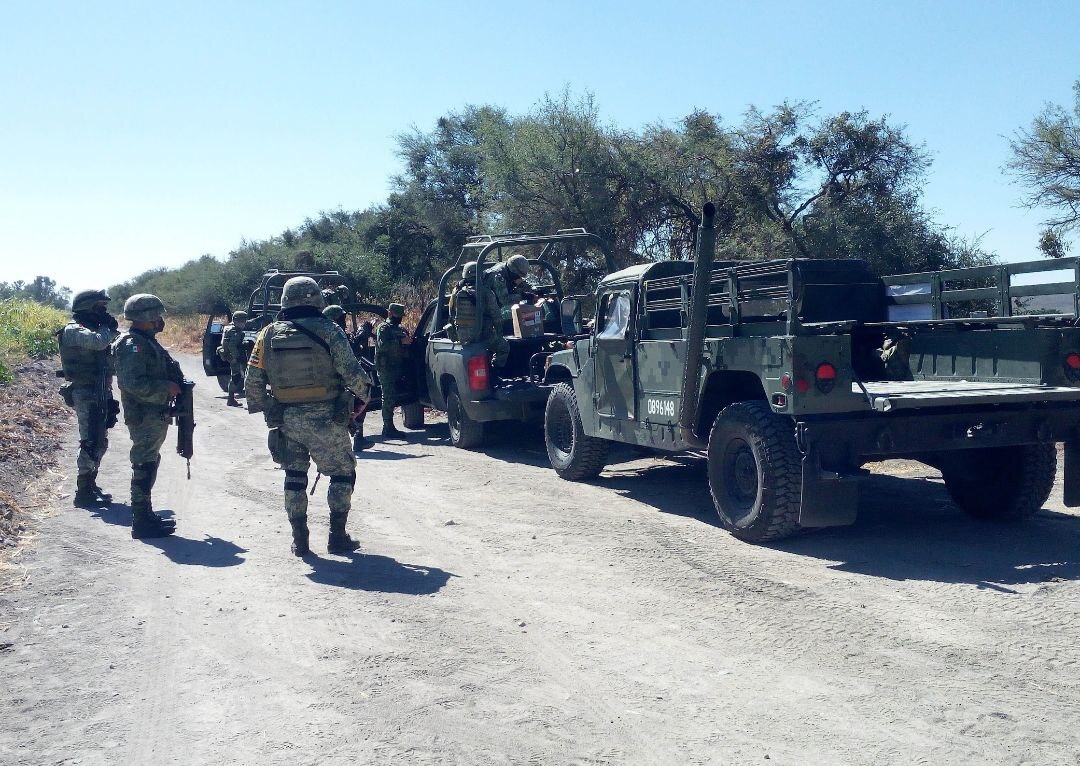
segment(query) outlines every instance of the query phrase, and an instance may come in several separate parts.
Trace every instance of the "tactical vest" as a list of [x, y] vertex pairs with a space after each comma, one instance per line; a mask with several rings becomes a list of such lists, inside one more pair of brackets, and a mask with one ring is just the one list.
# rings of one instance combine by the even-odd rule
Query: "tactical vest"
[[473, 342], [479, 338], [479, 325], [476, 312], [476, 293], [472, 285], [467, 284], [458, 287], [451, 297], [449, 306], [451, 315], [451, 319], [455, 328], [459, 342], [464, 344]]
[[81, 348], [64, 343], [64, 338], [69, 330], [77, 332], [85, 328], [73, 321], [57, 334], [60, 351], [61, 364], [65, 379], [78, 386], [95, 386], [101, 383], [108, 364], [108, 349], [97, 351]]
[[[317, 341], [300, 331], [290, 322], [275, 322], [269, 329], [264, 339], [265, 369], [274, 398], [284, 404], [300, 404], [333, 401], [343, 393], [341, 380], [329, 351]], [[321, 333], [304, 324], [306, 329], [321, 337]]]

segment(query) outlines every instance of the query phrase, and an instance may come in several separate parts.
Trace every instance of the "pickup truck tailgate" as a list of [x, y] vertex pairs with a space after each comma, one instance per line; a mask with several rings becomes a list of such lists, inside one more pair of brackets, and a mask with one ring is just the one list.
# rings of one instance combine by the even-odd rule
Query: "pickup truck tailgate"
[[865, 383], [865, 394], [857, 383], [852, 385], [853, 393], [868, 397], [874, 410], [881, 412], [939, 407], [978, 405], [1011, 404], [1027, 402], [1074, 401], [1080, 402], [1080, 387], [1056, 387], [1037, 384], [972, 382], [964, 381], [878, 381]]

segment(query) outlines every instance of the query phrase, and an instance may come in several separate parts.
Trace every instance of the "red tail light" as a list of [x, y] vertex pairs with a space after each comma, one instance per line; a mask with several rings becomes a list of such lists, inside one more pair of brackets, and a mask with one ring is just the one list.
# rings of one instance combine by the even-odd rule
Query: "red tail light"
[[469, 385], [471, 390], [476, 391], [483, 391], [487, 389], [489, 384], [489, 378], [488, 359], [485, 355], [470, 357], [467, 364]]
[[827, 393], [831, 391], [835, 384], [837, 376], [837, 369], [831, 364], [826, 362], [818, 365], [815, 374], [817, 388], [823, 393]]
[[1071, 370], [1076, 371], [1080, 371], [1080, 353], [1072, 352], [1065, 357], [1065, 365]]

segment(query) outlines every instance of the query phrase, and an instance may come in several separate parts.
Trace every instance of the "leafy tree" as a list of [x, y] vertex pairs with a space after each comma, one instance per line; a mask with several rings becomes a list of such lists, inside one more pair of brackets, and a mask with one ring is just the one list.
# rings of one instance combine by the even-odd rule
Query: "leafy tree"
[[1048, 105], [1034, 119], [1030, 127], [1017, 132], [1011, 142], [1012, 158], [1006, 167], [1029, 191], [1022, 201], [1028, 208], [1048, 208], [1051, 214], [1045, 221], [1047, 228], [1040, 240], [1040, 248], [1048, 255], [1059, 257], [1064, 254], [1062, 235], [1080, 226], [1080, 79], [1074, 83], [1074, 102], [1071, 110], [1055, 105]]
[[54, 279], [44, 276], [37, 276], [30, 284], [20, 280], [12, 282], [0, 282], [0, 299], [18, 298], [31, 300], [44, 305], [60, 309], [65, 309], [70, 305], [71, 290], [66, 287], [58, 287]]

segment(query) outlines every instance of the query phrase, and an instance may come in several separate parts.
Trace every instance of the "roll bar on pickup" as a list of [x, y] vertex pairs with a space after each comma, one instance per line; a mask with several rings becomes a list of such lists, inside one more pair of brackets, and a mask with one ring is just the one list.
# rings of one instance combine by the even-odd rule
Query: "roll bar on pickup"
[[[544, 235], [527, 233], [500, 235], [481, 235], [469, 237], [462, 249], [454, 265], [443, 274], [440, 280], [434, 328], [441, 329], [448, 320], [448, 307], [445, 302], [446, 288], [453, 275], [460, 272], [466, 262], [475, 260], [478, 284], [482, 276], [487, 256], [493, 251], [501, 262], [503, 249], [531, 246], [543, 246], [539, 256], [528, 260], [530, 264], [544, 269], [551, 277], [555, 286], [557, 300], [563, 299], [562, 285], [557, 271], [547, 258], [555, 247], [560, 244], [576, 242], [586, 242], [599, 248], [610, 261], [611, 255], [607, 244], [598, 236], [588, 232], [583, 228], [562, 229], [554, 234]], [[477, 290], [477, 316], [482, 315], [484, 308], [484, 290]]]

